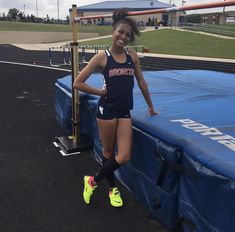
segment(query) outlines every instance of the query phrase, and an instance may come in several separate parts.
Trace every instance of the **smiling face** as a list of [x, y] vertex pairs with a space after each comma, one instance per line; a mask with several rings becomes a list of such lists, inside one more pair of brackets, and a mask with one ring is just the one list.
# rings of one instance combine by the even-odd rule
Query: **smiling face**
[[128, 24], [124, 23], [119, 23], [114, 29], [112, 33], [113, 41], [113, 45], [115, 45], [119, 47], [123, 47], [125, 46], [131, 41], [132, 31], [131, 27]]

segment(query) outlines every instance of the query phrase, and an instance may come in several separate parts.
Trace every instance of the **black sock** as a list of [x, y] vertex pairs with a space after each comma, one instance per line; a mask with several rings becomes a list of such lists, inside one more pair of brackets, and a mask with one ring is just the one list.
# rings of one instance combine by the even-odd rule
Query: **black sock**
[[97, 182], [97, 183], [105, 177], [106, 177], [112, 173], [113, 172], [121, 166], [117, 163], [117, 162], [115, 158], [116, 157], [113, 157], [107, 161], [104, 165], [98, 172], [94, 177], [95, 182]]
[[[108, 174], [106, 178], [109, 186], [111, 188], [115, 187], [115, 185], [114, 172], [110, 172], [112, 173]], [[105, 163], [111, 159], [104, 158], [106, 157], [103, 157], [102, 161], [103, 167]]]

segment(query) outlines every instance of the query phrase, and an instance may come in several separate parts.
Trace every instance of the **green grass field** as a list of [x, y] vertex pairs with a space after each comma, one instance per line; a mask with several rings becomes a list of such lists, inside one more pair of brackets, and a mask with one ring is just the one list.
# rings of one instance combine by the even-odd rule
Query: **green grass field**
[[[182, 55], [220, 58], [235, 59], [235, 40], [230, 40], [209, 36], [204, 35], [191, 32], [186, 32], [167, 29], [162, 30], [157, 30], [149, 32], [142, 33], [140, 37], [136, 40], [135, 44], [138, 45], [142, 45], [142, 44], [146, 47], [148, 47], [151, 53]], [[21, 23], [4, 22], [0, 22], [0, 31], [37, 31], [60, 32], [71, 32], [71, 26], [67, 25], [45, 24]], [[107, 35], [111, 33], [111, 26], [98, 26], [90, 25], [88, 26], [83, 26], [79, 27], [79, 32], [94, 32], [99, 33], [100, 36]], [[107, 39], [102, 39], [81, 43], [80, 45], [111, 45], [111, 38]], [[229, 27], [235, 29], [235, 25], [226, 25]]]
[[[13, 22], [0, 22], [0, 31], [27, 31], [34, 32], [32, 31], [43, 32], [71, 32], [72, 30], [71, 26], [70, 25], [52, 24], [29, 23]], [[88, 26], [79, 26], [78, 28], [79, 32], [85, 32], [89, 33], [98, 32], [100, 36], [106, 35], [110, 34], [110, 27], [108, 26], [98, 26], [90, 25]]]
[[215, 29], [222, 30], [230, 31], [235, 33], [235, 24], [231, 24], [219, 25], [208, 24], [204, 26], [206, 26], [206, 27]]
[[[146, 47], [148, 47], [151, 53], [168, 54], [194, 56], [209, 57], [220, 58], [235, 59], [235, 40], [229, 40], [190, 32], [185, 32], [172, 30], [168, 29], [158, 30], [142, 33], [140, 37], [136, 40], [135, 45], [140, 45], [142, 44]], [[80, 44], [82, 45], [92, 45], [103, 44], [101, 45], [111, 44], [111, 38], [106, 39], [96, 40]]]
[[188, 25], [181, 27], [184, 29], [192, 31], [203, 32], [226, 36], [233, 37], [235, 38], [235, 25], [233, 24], [220, 25], [214, 24], [216, 25], [210, 24], [201, 25], [203, 24], [197, 24], [199, 25], [187, 26]]
[[68, 25], [50, 24], [29, 23], [13, 22], [6, 22], [2, 21], [1, 23], [0, 21], [0, 31], [32, 31], [51, 32], [69, 32], [71, 31], [71, 27]]

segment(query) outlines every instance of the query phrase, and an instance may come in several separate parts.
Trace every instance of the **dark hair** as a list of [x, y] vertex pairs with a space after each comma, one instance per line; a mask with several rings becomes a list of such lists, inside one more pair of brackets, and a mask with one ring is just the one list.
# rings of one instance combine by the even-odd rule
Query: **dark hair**
[[130, 42], [134, 42], [135, 40], [135, 35], [139, 36], [140, 34], [140, 33], [135, 21], [129, 17], [128, 16], [128, 9], [126, 8], [119, 8], [121, 9], [116, 9], [113, 13], [112, 17], [113, 21], [112, 25], [115, 30], [117, 26], [122, 23], [128, 24], [131, 27], [132, 31], [131, 38]]

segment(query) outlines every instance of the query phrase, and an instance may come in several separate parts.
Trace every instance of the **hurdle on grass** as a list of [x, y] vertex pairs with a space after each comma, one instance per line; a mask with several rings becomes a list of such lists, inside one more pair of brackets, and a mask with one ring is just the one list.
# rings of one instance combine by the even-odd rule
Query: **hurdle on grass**
[[[77, 6], [72, 4], [72, 26], [73, 42], [70, 43], [72, 54], [72, 84], [79, 72], [78, 67], [79, 62], [78, 57], [78, 44], [77, 40], [78, 26], [78, 22], [89, 19], [108, 18], [112, 17], [112, 14], [101, 15], [89, 16], [77, 17]], [[227, 1], [222, 1], [200, 4], [186, 5], [178, 7], [173, 7], [161, 9], [157, 9], [140, 11], [132, 11], [128, 12], [128, 16], [133, 16], [153, 14], [161, 13], [174, 12], [182, 11], [195, 10], [213, 8], [231, 6], [235, 6], [235, 0], [231, 0]], [[72, 138], [71, 143], [64, 142], [69, 147], [76, 148], [80, 149], [81, 141], [82, 138], [80, 134], [79, 104], [80, 104], [79, 96], [79, 92], [73, 88], [72, 89], [72, 126], [73, 130], [72, 131]], [[68, 148], [65, 152], [69, 152]], [[63, 138], [60, 142], [63, 142]]]

